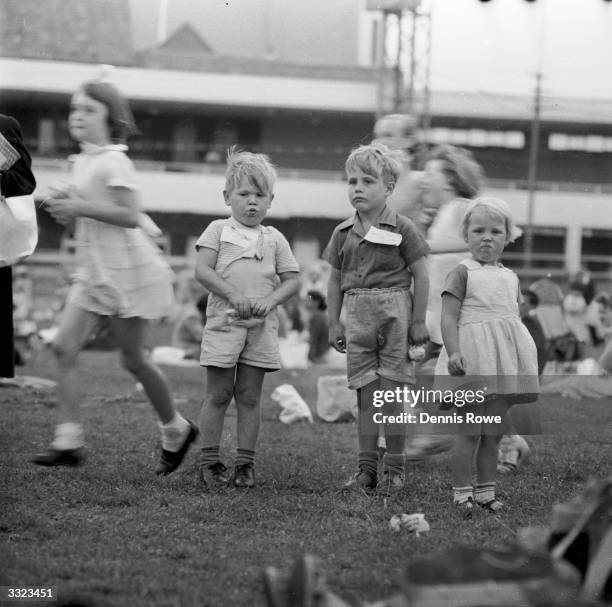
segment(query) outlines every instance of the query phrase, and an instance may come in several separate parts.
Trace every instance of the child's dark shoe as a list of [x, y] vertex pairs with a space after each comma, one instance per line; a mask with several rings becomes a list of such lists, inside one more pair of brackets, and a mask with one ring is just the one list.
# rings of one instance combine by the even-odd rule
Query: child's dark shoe
[[198, 433], [198, 428], [190, 421], [188, 420], [190, 427], [182, 446], [178, 451], [173, 452], [162, 449], [160, 461], [156, 470], [156, 475], [168, 475], [178, 468], [181, 464], [191, 444], [196, 440]]
[[343, 485], [342, 491], [346, 492], [354, 490], [360, 490], [369, 493], [373, 492], [376, 488], [378, 482], [377, 475], [370, 472], [362, 468], [361, 468]]
[[404, 472], [402, 472], [391, 469], [385, 469], [380, 480], [378, 482], [376, 486], [376, 493], [381, 496], [388, 497], [398, 492], [404, 488], [405, 482]]
[[199, 477], [204, 489], [216, 489], [227, 486], [229, 480], [226, 474], [227, 468], [223, 463], [219, 461], [209, 465], [201, 464], [199, 470]]
[[460, 501], [454, 501], [454, 507], [459, 515], [464, 519], [470, 519], [473, 517], [474, 507], [474, 501], [472, 497], [468, 497], [467, 499]]
[[235, 488], [252, 488], [255, 486], [254, 467], [253, 463], [248, 463], [244, 464], [235, 466], [235, 467], [231, 482]]
[[478, 505], [489, 513], [496, 514], [500, 513], [504, 508], [504, 504], [495, 498], [488, 501], [484, 502], [477, 501]]
[[81, 448], [66, 450], [61, 450], [50, 448], [45, 452], [37, 454], [30, 460], [34, 463], [43, 466], [47, 466], [51, 467], [56, 466], [62, 466], [75, 467], [81, 465], [83, 462], [85, 457], [83, 448]]

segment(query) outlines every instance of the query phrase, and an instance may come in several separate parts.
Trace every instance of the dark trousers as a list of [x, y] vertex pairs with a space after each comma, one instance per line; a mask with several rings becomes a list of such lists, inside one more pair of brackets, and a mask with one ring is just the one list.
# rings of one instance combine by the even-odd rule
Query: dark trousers
[[14, 378], [14, 342], [13, 309], [12, 270], [10, 266], [0, 268], [0, 377], [9, 378]]

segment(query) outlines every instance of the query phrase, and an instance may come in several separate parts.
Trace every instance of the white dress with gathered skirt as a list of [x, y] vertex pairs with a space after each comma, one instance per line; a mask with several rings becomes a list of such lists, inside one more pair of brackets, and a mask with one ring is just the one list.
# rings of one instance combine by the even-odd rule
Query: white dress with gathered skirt
[[[451, 383], [457, 387], [465, 384], [484, 385], [488, 397], [503, 396], [513, 403], [535, 401], [540, 390], [539, 385], [536, 347], [530, 334], [520, 319], [518, 301], [520, 290], [518, 278], [514, 272], [500, 265], [483, 265], [471, 258], [461, 262], [467, 269], [467, 281], [465, 297], [462, 303], [459, 319], [459, 347], [466, 366], [466, 375], [462, 377], [453, 377]], [[449, 384], [443, 378], [450, 375], [447, 367], [448, 355], [443, 347], [434, 372], [438, 378], [437, 384]]]

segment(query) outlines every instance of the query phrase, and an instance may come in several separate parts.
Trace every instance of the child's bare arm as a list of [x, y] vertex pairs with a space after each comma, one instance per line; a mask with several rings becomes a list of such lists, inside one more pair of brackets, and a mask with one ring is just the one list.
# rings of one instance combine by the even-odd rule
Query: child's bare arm
[[340, 316], [343, 300], [343, 293], [341, 289], [341, 278], [339, 270], [332, 267], [328, 283], [327, 297], [329, 324], [329, 342], [332, 347], [340, 352], [346, 352], [346, 340], [344, 327], [340, 321]]
[[465, 240], [459, 237], [451, 237], [435, 240], [428, 239], [427, 242], [430, 248], [430, 254], [439, 254], [450, 253], [467, 252], [469, 249]]
[[227, 300], [236, 311], [239, 317], [244, 319], [251, 317], [251, 302], [240, 292], [234, 287], [222, 278], [214, 269], [217, 259], [217, 251], [207, 247], [202, 247], [197, 251], [195, 274], [196, 279], [207, 289], [211, 292]]
[[282, 283], [267, 297], [255, 301], [251, 303], [251, 311], [253, 315], [261, 317], [265, 316], [278, 305], [286, 301], [298, 292], [300, 287], [299, 282], [299, 272], [283, 272], [278, 275]]
[[461, 375], [465, 374], [465, 362], [461, 354], [459, 345], [458, 322], [462, 304], [461, 300], [449, 293], [444, 293], [442, 297], [442, 306], [441, 329], [442, 337], [448, 356], [448, 370], [451, 375]]
[[414, 282], [414, 298], [412, 312], [412, 317], [409, 332], [410, 342], [417, 345], [427, 343], [429, 336], [425, 322], [428, 295], [429, 293], [429, 281], [425, 256], [421, 257], [410, 265], [410, 270], [413, 276]]
[[81, 197], [73, 186], [65, 192], [55, 192], [45, 200], [45, 208], [60, 224], [65, 225], [78, 217], [86, 217], [121, 227], [134, 228], [138, 226], [139, 212], [139, 204], [136, 194], [132, 190], [122, 187], [115, 187], [109, 188], [113, 201], [117, 204], [111, 205], [97, 203]]

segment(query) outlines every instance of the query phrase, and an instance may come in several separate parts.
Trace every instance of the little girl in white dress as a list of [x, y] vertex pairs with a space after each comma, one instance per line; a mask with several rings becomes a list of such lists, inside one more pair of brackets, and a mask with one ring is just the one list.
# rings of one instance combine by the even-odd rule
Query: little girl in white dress
[[[465, 260], [448, 274], [442, 297], [442, 336], [444, 345], [435, 369], [437, 387], [467, 388], [483, 390], [484, 402], [457, 410], [466, 421], [465, 413], [470, 410], [485, 415], [500, 416], [502, 421], [512, 404], [536, 401], [539, 388], [536, 347], [519, 314], [520, 285], [516, 274], [498, 263], [503, 249], [512, 240], [515, 230], [509, 208], [505, 202], [494, 198], [478, 198], [470, 206], [464, 217], [462, 231], [472, 256]], [[477, 422], [459, 424], [452, 459], [454, 501], [466, 518], [471, 516], [474, 502], [491, 512], [498, 512], [503, 506], [495, 497], [495, 475], [499, 442], [503, 433], [503, 426]], [[472, 487], [472, 463], [476, 459], [476, 486]]]

